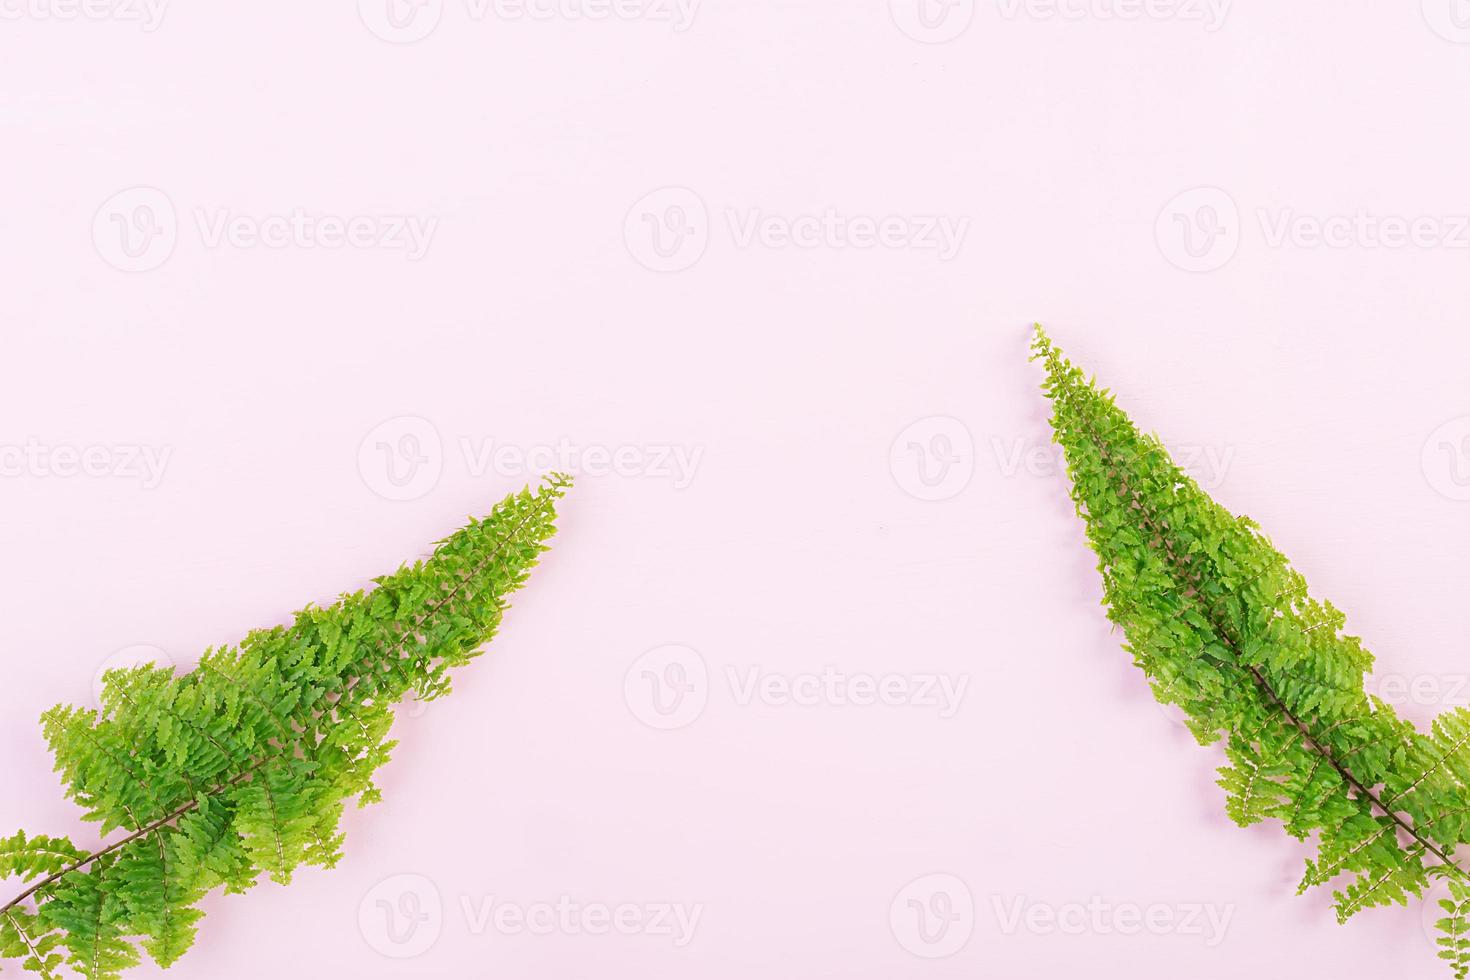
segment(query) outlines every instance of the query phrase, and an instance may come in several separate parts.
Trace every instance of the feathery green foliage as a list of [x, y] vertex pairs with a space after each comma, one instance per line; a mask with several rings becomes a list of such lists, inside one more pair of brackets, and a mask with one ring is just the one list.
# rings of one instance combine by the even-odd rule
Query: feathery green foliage
[[18, 834], [0, 841], [0, 877], [36, 882], [0, 908], [0, 953], [45, 978], [55, 977], [63, 962], [88, 980], [113, 979], [140, 960], [134, 939], [163, 967], [176, 962], [193, 942], [201, 912], [194, 905], [213, 888], [243, 893], [264, 874], [285, 885], [303, 864], [332, 868], [341, 857], [340, 818], [349, 799], [364, 805], [380, 799], [372, 777], [397, 744], [388, 738], [394, 705], [410, 694], [429, 701], [450, 692], [450, 672], [475, 657], [499, 626], [509, 595], [523, 584], [554, 531], [555, 505], [571, 482], [557, 473], [537, 490], [514, 494], [437, 545], [432, 557], [375, 580], [375, 588], [343, 596], [334, 606], [302, 609], [291, 624], [252, 632], [237, 646], [209, 650], [189, 674], [150, 666], [108, 672], [100, 711], [58, 705], [43, 715], [43, 727], [69, 794], [113, 841], [90, 853], [61, 838]]
[[1470, 839], [1470, 710], [1461, 708], [1439, 716], [1426, 736], [1363, 687], [1373, 659], [1357, 638], [1342, 633], [1345, 616], [1328, 602], [1312, 599], [1301, 576], [1249, 518], [1234, 516], [1211, 499], [1173, 462], [1156, 436], [1140, 432], [1109, 395], [1064, 358], [1038, 326], [1032, 350], [1048, 372], [1043, 389], [1052, 402], [1054, 439], [1063, 447], [1077, 510], [1099, 560], [1109, 618], [1123, 629], [1127, 648], [1162, 702], [1179, 705], [1202, 746], [1222, 740], [1228, 763], [1220, 771], [1228, 815], [1241, 826], [1276, 818], [1291, 836], [1316, 843], [1298, 891], [1332, 883], [1338, 921], [1369, 908], [1421, 897], [1432, 878], [1444, 878], [1450, 891], [1437, 943], [1459, 979], [1470, 974], [1470, 876], [1453, 861], [1456, 846]]

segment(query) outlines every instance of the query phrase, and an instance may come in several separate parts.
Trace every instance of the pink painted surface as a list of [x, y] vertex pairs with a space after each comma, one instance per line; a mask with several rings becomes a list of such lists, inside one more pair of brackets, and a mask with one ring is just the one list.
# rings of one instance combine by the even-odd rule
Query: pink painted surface
[[585, 474], [566, 505], [562, 535], [493, 646], [446, 701], [404, 714], [383, 805], [350, 814], [343, 866], [209, 904], [202, 941], [174, 974], [198, 977], [1024, 977], [1443, 976], [1416, 908], [1372, 911], [1339, 929], [1324, 894], [1293, 895], [1304, 851], [1273, 827], [1235, 830], [1212, 783], [1219, 759], [1155, 706], [1104, 620], [1092, 562], [1053, 466], [1025, 325], [1036, 319], [1183, 454], [1226, 504], [1256, 516], [1379, 656], [1378, 690], [1419, 721], [1469, 698], [1470, 474], [1464, 158], [1470, 39], [1450, 2], [1390, 5], [909, 2], [511, 3], [165, 5], [21, 0], [0, 6], [4, 383], [0, 388], [1, 827], [92, 836], [60, 794], [34, 719], [49, 704], [90, 699], [97, 670], [142, 645], [178, 663], [391, 568], [558, 457]]

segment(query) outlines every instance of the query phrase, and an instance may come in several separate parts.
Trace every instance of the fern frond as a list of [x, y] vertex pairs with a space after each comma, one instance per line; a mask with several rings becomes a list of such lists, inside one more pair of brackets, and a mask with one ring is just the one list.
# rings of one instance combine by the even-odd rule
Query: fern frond
[[1451, 897], [1439, 901], [1439, 906], [1447, 914], [1436, 921], [1436, 927], [1442, 934], [1435, 942], [1440, 948], [1438, 957], [1447, 961], [1454, 971], [1456, 980], [1464, 980], [1470, 973], [1470, 886], [1464, 878], [1441, 866], [1431, 869], [1431, 874], [1446, 881]]
[[193, 944], [201, 917], [197, 903], [213, 888], [245, 892], [264, 875], [286, 885], [300, 866], [333, 867], [342, 855], [341, 816], [349, 799], [365, 805], [380, 798], [372, 774], [390, 759], [393, 707], [410, 694], [427, 701], [450, 692], [451, 671], [470, 662], [497, 631], [511, 593], [523, 585], [555, 530], [555, 506], [571, 483], [558, 473], [536, 490], [518, 492], [436, 545], [432, 556], [374, 580], [374, 588], [345, 595], [328, 608], [306, 607], [288, 625], [253, 631], [236, 646], [208, 650], [188, 674], [149, 666], [108, 672], [99, 711], [59, 705], [43, 714], [43, 730], [69, 795], [106, 835], [123, 835], [89, 854], [65, 839], [18, 834], [0, 840], [0, 876], [35, 882], [0, 908], [0, 954], [47, 978], [63, 963], [88, 980], [110, 980], [140, 961], [134, 939], [163, 967], [176, 962]]
[[46, 899], [40, 904], [39, 919], [44, 926], [62, 932], [61, 942], [70, 952], [67, 961], [77, 973], [88, 980], [115, 980], [127, 969], [139, 963], [138, 951], [127, 941], [128, 907], [122, 892], [123, 883], [115, 873], [117, 857], [109, 855], [95, 861], [86, 873], [72, 872], [46, 888]]
[[[1038, 326], [1032, 351], [1047, 369], [1043, 389], [1052, 402], [1054, 439], [1062, 445], [1072, 483], [1071, 496], [1099, 562], [1108, 614], [1124, 631], [1128, 649], [1160, 698], [1181, 706], [1202, 745], [1224, 739], [1228, 765], [1220, 770], [1228, 815], [1243, 826], [1275, 818], [1297, 839], [1316, 839], [1317, 856], [1308, 862], [1301, 889], [1349, 878], [1334, 894], [1337, 917], [1343, 921], [1362, 910], [1423, 895], [1433, 875], [1447, 878], [1458, 893], [1470, 886], [1470, 876], [1453, 861], [1456, 846], [1470, 839], [1470, 713], [1464, 708], [1440, 717], [1427, 737], [1363, 688], [1373, 660], [1357, 638], [1343, 633], [1346, 618], [1333, 604], [1312, 598], [1301, 576], [1251, 519], [1234, 516], [1208, 497], [1171, 459], [1158, 437], [1140, 432], [1107, 393], [1064, 358]], [[1450, 916], [1450, 952], [1459, 955], [1464, 920]]]
[[58, 976], [57, 971], [66, 957], [57, 949], [62, 945], [63, 935], [55, 930], [49, 930], [38, 921], [38, 917], [20, 908], [10, 908], [0, 915], [0, 957], [20, 959], [25, 970], [39, 974], [45, 980], [53, 980]]
[[67, 839], [43, 836], [27, 837], [24, 832], [18, 832], [8, 838], [0, 839], [0, 879], [16, 876], [26, 880], [54, 873], [74, 861], [84, 856], [84, 852]]

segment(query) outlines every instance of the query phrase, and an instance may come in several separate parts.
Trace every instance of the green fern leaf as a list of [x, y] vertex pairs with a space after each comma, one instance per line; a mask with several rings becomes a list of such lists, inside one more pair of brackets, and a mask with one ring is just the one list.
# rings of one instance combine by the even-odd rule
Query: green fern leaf
[[28, 837], [22, 832], [18, 832], [12, 836], [0, 840], [0, 879], [15, 876], [27, 880], [43, 875], [55, 873], [68, 864], [84, 856], [84, 852], [66, 839], [41, 836]]
[[162, 967], [176, 963], [193, 944], [202, 914], [196, 905], [212, 889], [245, 892], [263, 876], [286, 885], [301, 866], [333, 867], [342, 855], [341, 820], [347, 800], [366, 805], [380, 798], [372, 776], [391, 756], [393, 707], [410, 694], [425, 701], [450, 692], [452, 671], [476, 657], [498, 629], [511, 593], [523, 585], [555, 529], [555, 506], [571, 483], [558, 473], [537, 489], [510, 495], [493, 510], [437, 544], [432, 556], [375, 580], [375, 588], [346, 595], [328, 608], [303, 608], [289, 625], [254, 631], [234, 647], [207, 650], [195, 670], [181, 675], [151, 666], [108, 672], [100, 711], [59, 705], [43, 714], [42, 726], [68, 794], [112, 841], [89, 853], [64, 839], [19, 833], [0, 840], [0, 876], [35, 882], [0, 908], [0, 957], [18, 959], [23, 969], [51, 978], [64, 962], [87, 980], [112, 980], [140, 961], [135, 941]]
[[1363, 689], [1373, 659], [1357, 638], [1342, 633], [1346, 617], [1332, 605], [1309, 595], [1305, 581], [1251, 519], [1232, 515], [1206, 495], [1170, 458], [1159, 438], [1140, 432], [1107, 393], [1063, 357], [1038, 326], [1032, 351], [1047, 369], [1043, 389], [1053, 405], [1052, 427], [1066, 458], [1074, 504], [1098, 559], [1109, 617], [1124, 630], [1125, 644], [1161, 699], [1185, 710], [1191, 731], [1203, 745], [1222, 740], [1229, 765], [1220, 770], [1228, 816], [1242, 826], [1277, 818], [1292, 836], [1317, 843], [1299, 890], [1342, 882], [1333, 895], [1340, 922], [1363, 910], [1422, 896], [1434, 876], [1448, 880], [1454, 898], [1442, 924], [1441, 953], [1463, 977], [1470, 955], [1463, 896], [1470, 893], [1470, 876], [1454, 862], [1455, 848], [1470, 837], [1470, 710], [1447, 713], [1424, 735]]
[[38, 921], [38, 917], [20, 908], [10, 908], [0, 915], [0, 957], [20, 959], [24, 970], [36, 973], [47, 980], [58, 977], [57, 971], [64, 961], [64, 955], [57, 950], [62, 944], [63, 937], [60, 932], [49, 930]]
[[116, 980], [125, 970], [139, 963], [138, 951], [126, 940], [128, 913], [123, 881], [114, 873], [117, 857], [106, 855], [94, 861], [89, 872], [72, 872], [47, 888], [39, 913], [40, 922], [49, 929], [61, 930], [63, 944], [70, 952], [67, 961], [77, 973], [88, 980]]

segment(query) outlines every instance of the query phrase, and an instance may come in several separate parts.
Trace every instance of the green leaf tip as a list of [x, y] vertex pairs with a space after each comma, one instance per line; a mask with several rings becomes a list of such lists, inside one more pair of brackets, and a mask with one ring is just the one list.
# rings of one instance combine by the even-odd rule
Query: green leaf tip
[[1183, 709], [1190, 732], [1203, 744], [1222, 743], [1227, 763], [1219, 772], [1228, 816], [1242, 827], [1269, 820], [1315, 848], [1298, 890], [1330, 885], [1339, 922], [1369, 907], [1406, 903], [1440, 880], [1451, 891], [1438, 945], [1459, 978], [1470, 972], [1470, 876], [1455, 860], [1456, 847], [1470, 840], [1470, 709], [1447, 710], [1424, 734], [1363, 688], [1374, 659], [1357, 638], [1342, 632], [1346, 617], [1329, 602], [1311, 597], [1304, 578], [1249, 519], [1232, 514], [1209, 497], [1171, 458], [1159, 438], [1140, 431], [1107, 393], [1069, 363], [1038, 328], [1034, 348], [1048, 368], [1043, 390], [1051, 402], [1054, 439], [1063, 446], [1074, 504], [1097, 558], [1109, 618], [1123, 630], [1124, 645], [1160, 700]]
[[1034, 360], [1046, 357], [1052, 350], [1052, 342], [1039, 322], [1033, 324], [1031, 348], [1032, 352], [1030, 359]]
[[370, 803], [381, 797], [372, 777], [390, 758], [393, 707], [410, 694], [426, 701], [449, 692], [451, 672], [472, 660], [496, 633], [511, 594], [523, 585], [555, 531], [556, 505], [573, 483], [567, 474], [552, 473], [537, 487], [516, 492], [436, 545], [432, 556], [375, 579], [374, 589], [347, 594], [330, 607], [305, 606], [290, 625], [252, 631], [236, 646], [206, 650], [195, 670], [181, 674], [148, 666], [108, 672], [100, 711], [59, 705], [43, 715], [43, 728], [68, 794], [113, 841], [88, 852], [61, 838], [17, 834], [0, 840], [0, 878], [18, 877], [27, 887], [0, 907], [0, 957], [19, 959], [24, 970], [53, 978], [64, 963], [87, 980], [115, 979], [140, 961], [138, 945], [163, 967], [178, 961], [193, 944], [202, 914], [196, 905], [211, 890], [246, 892], [264, 876], [286, 885], [300, 866], [333, 867], [341, 857], [340, 822], [347, 800]]

